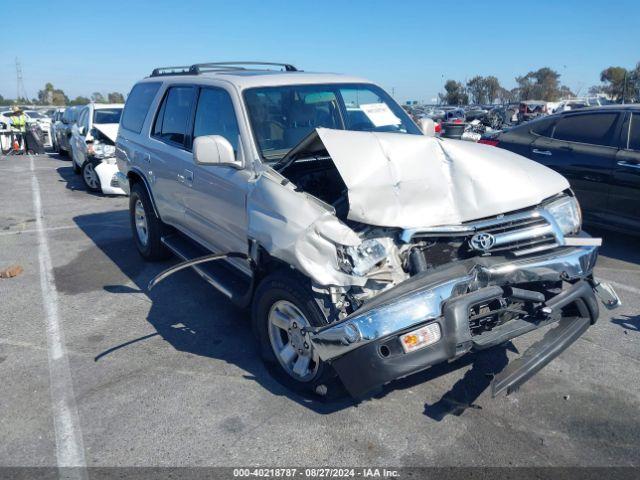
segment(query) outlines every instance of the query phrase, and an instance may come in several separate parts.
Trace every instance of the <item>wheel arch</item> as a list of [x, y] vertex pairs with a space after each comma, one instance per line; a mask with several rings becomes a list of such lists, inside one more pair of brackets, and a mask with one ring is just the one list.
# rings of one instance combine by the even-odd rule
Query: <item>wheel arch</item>
[[161, 219], [156, 204], [153, 194], [148, 181], [142, 172], [137, 169], [131, 169], [127, 174], [129, 185], [130, 191], [134, 184], [138, 183], [142, 184], [146, 191], [149, 197], [154, 213], [158, 219]]

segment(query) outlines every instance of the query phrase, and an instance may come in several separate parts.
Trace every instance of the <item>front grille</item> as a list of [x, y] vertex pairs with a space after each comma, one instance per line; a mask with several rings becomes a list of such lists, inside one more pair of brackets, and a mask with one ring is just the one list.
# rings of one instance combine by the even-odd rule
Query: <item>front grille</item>
[[[470, 253], [476, 252], [485, 255], [509, 253], [518, 256], [554, 248], [560, 244], [561, 238], [557, 238], [554, 228], [546, 217], [544, 210], [538, 209], [503, 215], [478, 221], [469, 222], [459, 225], [410, 229], [403, 231], [401, 238], [404, 242], [409, 243], [417, 240], [426, 241], [437, 239], [445, 239], [449, 242], [455, 241]], [[478, 233], [487, 233], [492, 235], [495, 241], [493, 246], [487, 250], [474, 250], [471, 245], [471, 238]]]
[[550, 223], [537, 211], [532, 211], [521, 214], [509, 215], [479, 222], [473, 222], [469, 224], [475, 232], [483, 232], [492, 234], [495, 239], [495, 245], [485, 253], [490, 254], [509, 252], [517, 256], [523, 255], [556, 247], [558, 244], [556, 236]]

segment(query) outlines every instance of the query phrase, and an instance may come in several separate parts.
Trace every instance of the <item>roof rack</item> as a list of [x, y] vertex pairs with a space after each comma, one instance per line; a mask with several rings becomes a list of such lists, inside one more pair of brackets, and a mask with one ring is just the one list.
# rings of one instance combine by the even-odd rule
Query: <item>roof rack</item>
[[[190, 66], [182, 66], [160, 67], [154, 69], [151, 74], [151, 77], [174, 75], [196, 75], [207, 72], [231, 71], [240, 70], [247, 70], [246, 66], [277, 66], [288, 72], [295, 72], [299, 70], [291, 64], [270, 62], [244, 61], [233, 61], [231, 62], [214, 62], [194, 64]], [[251, 68], [253, 71], [258, 69]]]

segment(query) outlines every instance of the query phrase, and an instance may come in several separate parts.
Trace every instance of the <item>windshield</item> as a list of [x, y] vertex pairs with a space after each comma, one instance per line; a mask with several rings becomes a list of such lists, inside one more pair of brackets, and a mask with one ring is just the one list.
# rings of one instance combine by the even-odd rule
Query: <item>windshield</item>
[[321, 85], [291, 85], [276, 87], [251, 88], [245, 91], [244, 96], [252, 128], [261, 156], [268, 161], [276, 161], [282, 159], [287, 152], [318, 127], [346, 130], [421, 134], [419, 130], [403, 110], [380, 88], [370, 84], [323, 84]]
[[38, 112], [34, 111], [25, 111], [26, 115], [27, 115], [31, 118], [39, 119], [40, 118], [44, 118], [43, 115]]
[[93, 124], [119, 124], [122, 112], [122, 108], [115, 108], [111, 109], [96, 109], [94, 113]]

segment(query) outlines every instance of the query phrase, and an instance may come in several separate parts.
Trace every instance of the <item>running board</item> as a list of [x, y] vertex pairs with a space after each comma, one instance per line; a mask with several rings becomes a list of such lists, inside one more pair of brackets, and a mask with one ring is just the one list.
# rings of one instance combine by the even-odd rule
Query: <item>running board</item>
[[[189, 267], [196, 271], [202, 278], [236, 304], [240, 306], [246, 306], [247, 296], [252, 288], [251, 278], [230, 265], [224, 260], [196, 264]], [[162, 237], [161, 241], [166, 248], [183, 261], [189, 261], [212, 254], [213, 253], [179, 233], [175, 233], [170, 235]]]

